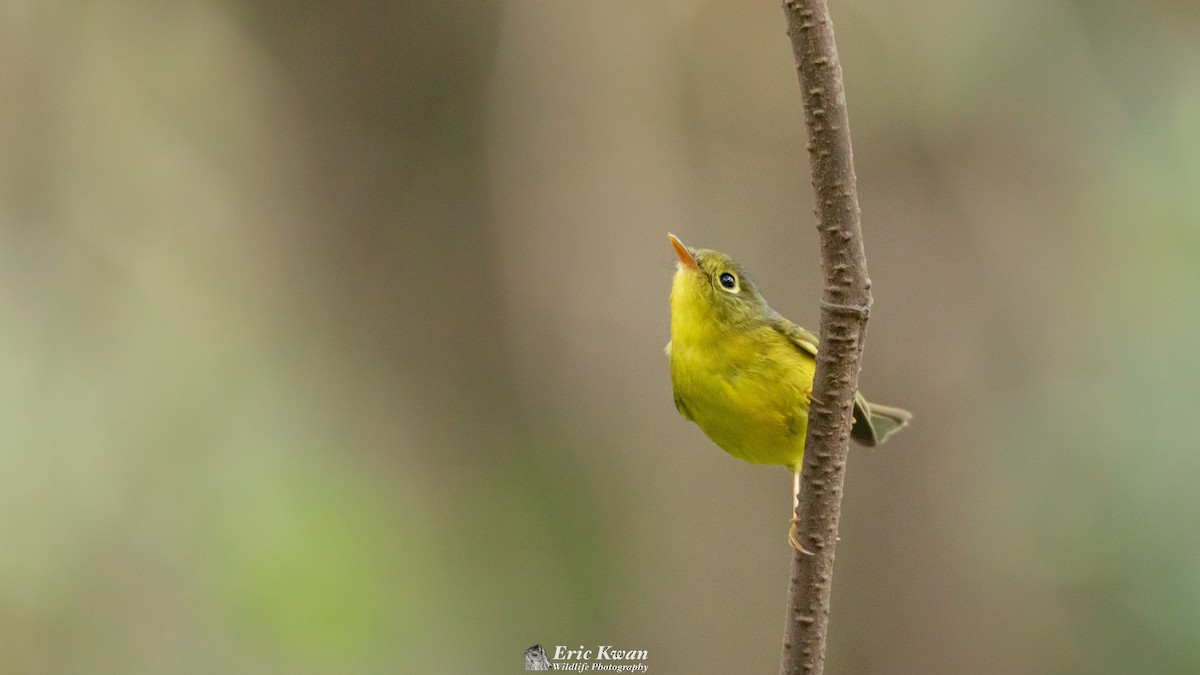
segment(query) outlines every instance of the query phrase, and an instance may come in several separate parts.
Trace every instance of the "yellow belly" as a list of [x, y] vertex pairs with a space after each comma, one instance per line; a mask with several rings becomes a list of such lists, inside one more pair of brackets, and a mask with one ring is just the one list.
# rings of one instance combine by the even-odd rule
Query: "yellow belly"
[[673, 386], [677, 403], [682, 413], [697, 424], [711, 440], [731, 455], [751, 463], [784, 465], [794, 469], [802, 463], [809, 404], [805, 392], [811, 388], [815, 362], [770, 328], [764, 327], [745, 335], [726, 335], [714, 340], [692, 340], [680, 335], [673, 336], [670, 360]]

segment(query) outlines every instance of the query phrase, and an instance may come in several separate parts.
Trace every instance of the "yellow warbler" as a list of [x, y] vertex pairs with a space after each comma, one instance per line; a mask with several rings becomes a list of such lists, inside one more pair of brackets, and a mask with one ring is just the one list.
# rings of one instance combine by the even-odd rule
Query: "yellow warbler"
[[[679, 260], [671, 291], [671, 339], [667, 347], [676, 408], [685, 418], [696, 423], [707, 436], [730, 455], [751, 463], [784, 465], [794, 474], [794, 497], [798, 489], [819, 339], [772, 310], [742, 266], [718, 251], [686, 248], [675, 235], [668, 235]], [[851, 438], [865, 446], [876, 446], [908, 423], [912, 415], [904, 410], [870, 403], [860, 394], [856, 394]]]

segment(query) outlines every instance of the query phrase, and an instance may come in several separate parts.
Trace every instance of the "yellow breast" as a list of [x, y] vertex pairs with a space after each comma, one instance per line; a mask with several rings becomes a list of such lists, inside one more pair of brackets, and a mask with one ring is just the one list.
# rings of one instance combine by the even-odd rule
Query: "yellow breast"
[[804, 391], [811, 389], [815, 362], [768, 325], [735, 328], [715, 319], [707, 305], [690, 301], [672, 289], [672, 340], [669, 351], [671, 376], [677, 405], [684, 416], [692, 420], [719, 446], [731, 455], [752, 463], [779, 464], [795, 468], [801, 464], [809, 403]]

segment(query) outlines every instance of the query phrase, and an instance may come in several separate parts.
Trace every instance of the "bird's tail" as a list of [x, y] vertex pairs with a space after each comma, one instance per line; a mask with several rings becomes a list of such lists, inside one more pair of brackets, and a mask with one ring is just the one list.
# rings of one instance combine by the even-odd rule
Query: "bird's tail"
[[867, 402], [859, 393], [855, 401], [855, 420], [850, 434], [853, 439], [864, 446], [873, 447], [880, 444], [890, 436], [906, 426], [912, 418], [912, 414], [906, 410]]

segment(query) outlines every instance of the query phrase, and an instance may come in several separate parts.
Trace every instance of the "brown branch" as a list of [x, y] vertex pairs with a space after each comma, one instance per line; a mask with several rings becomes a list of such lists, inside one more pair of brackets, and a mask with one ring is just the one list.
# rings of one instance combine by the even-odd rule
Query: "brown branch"
[[801, 86], [809, 141], [808, 148], [816, 205], [824, 287], [820, 323], [820, 345], [806, 439], [800, 498], [796, 511], [798, 539], [812, 554], [794, 551], [781, 668], [781, 675], [817, 674], [823, 671], [834, 559], [853, 406], [871, 296], [862, 241], [856, 185], [841, 69], [825, 0], [785, 0], [784, 8]]

